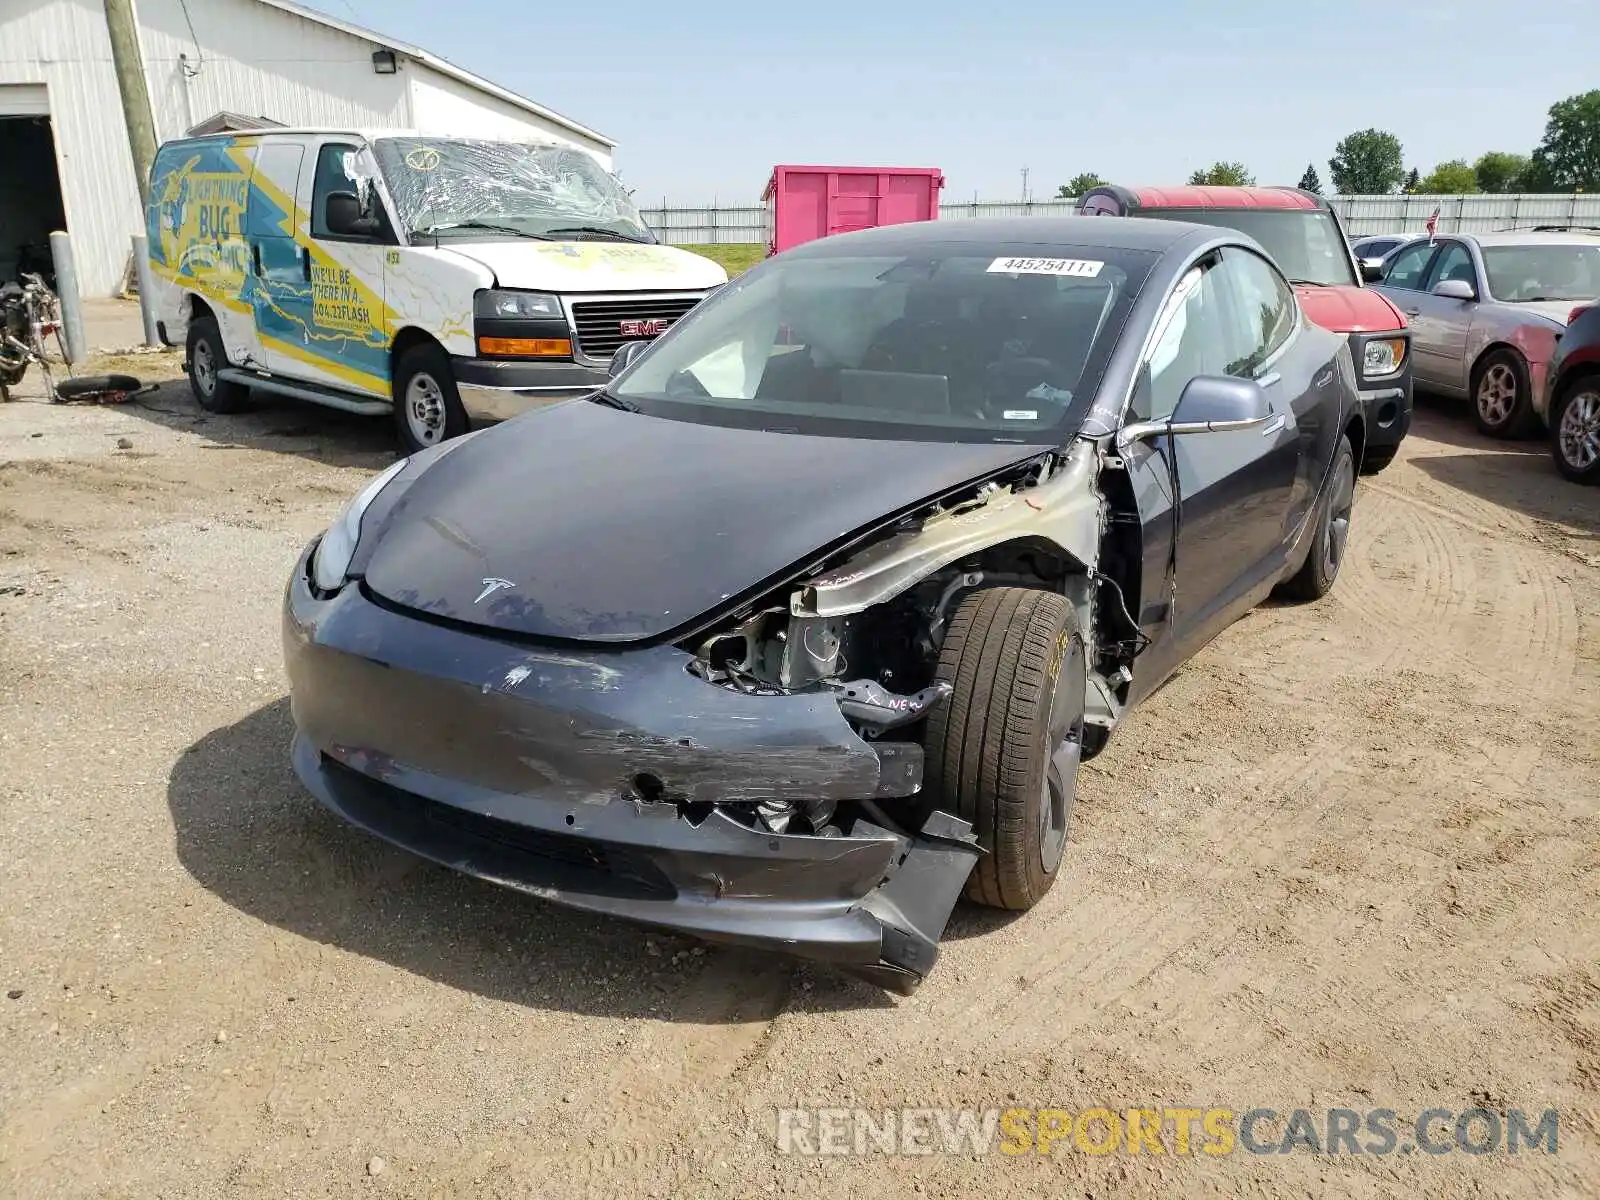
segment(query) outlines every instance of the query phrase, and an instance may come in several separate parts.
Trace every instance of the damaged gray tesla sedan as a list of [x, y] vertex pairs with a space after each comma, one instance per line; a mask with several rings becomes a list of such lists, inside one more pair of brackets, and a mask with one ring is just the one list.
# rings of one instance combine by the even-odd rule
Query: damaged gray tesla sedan
[[1305, 321], [1291, 288], [1255, 243], [1232, 231], [1160, 221], [1057, 218], [908, 224], [822, 239], [772, 259], [722, 289], [653, 343], [625, 346], [604, 389], [416, 454], [374, 478], [296, 564], [284, 603], [284, 644], [297, 732], [292, 760], [309, 790], [352, 823], [446, 866], [565, 905], [827, 961], [904, 992], [926, 976], [957, 898], [1025, 910], [1045, 896], [1063, 864], [1080, 760], [1099, 752], [1125, 713], [1225, 626], [1273, 591], [1313, 600], [1333, 586], [1344, 554], [1364, 430], [1348, 340]]

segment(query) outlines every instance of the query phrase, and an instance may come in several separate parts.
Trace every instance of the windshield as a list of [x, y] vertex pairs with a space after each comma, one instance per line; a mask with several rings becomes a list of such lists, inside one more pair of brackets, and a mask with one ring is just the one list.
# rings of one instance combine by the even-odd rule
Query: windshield
[[1558, 244], [1512, 246], [1484, 246], [1482, 250], [1490, 294], [1496, 299], [1510, 302], [1575, 301], [1600, 298], [1600, 245]]
[[1273, 209], [1169, 209], [1139, 208], [1136, 216], [1182, 221], [1236, 230], [1258, 241], [1291, 282], [1338, 286], [1358, 286], [1348, 248], [1331, 213], [1325, 211]]
[[1078, 246], [1028, 249], [1047, 257], [1013, 258], [966, 244], [874, 257], [810, 250], [797, 257], [778, 256], [728, 285], [684, 319], [609, 388], [613, 395], [647, 412], [689, 420], [855, 437], [1061, 444], [1081, 423], [1139, 288], [1158, 256], [1153, 253]]
[[594, 157], [576, 148], [497, 141], [430, 138], [378, 138], [373, 144], [374, 152], [406, 233], [432, 236], [522, 236], [568, 239], [602, 238], [654, 241], [635, 205], [616, 180]]

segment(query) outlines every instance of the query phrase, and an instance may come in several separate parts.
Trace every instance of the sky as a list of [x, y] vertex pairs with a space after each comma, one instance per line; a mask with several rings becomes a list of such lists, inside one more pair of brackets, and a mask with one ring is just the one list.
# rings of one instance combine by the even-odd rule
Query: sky
[[830, 0], [547, 4], [515, 0], [309, 0], [317, 9], [417, 45], [617, 139], [616, 169], [641, 205], [755, 204], [775, 163], [939, 167], [947, 177], [944, 203], [1022, 199], [1024, 167], [1031, 197], [1044, 198], [1082, 170], [1127, 184], [1175, 183], [1217, 160], [1242, 160], [1261, 183], [1296, 183], [1309, 162], [1331, 189], [1327, 162], [1342, 135], [1373, 126], [1399, 136], [1408, 168], [1498, 150], [1526, 152], [1539, 143], [1551, 103], [1600, 86], [1600, 4], [1592, 0], [1540, 0], [1536, 3], [1348, 0], [1293, 4], [1240, 0], [1200, 5], [1164, 0], [1089, 4], [1042, 0]]

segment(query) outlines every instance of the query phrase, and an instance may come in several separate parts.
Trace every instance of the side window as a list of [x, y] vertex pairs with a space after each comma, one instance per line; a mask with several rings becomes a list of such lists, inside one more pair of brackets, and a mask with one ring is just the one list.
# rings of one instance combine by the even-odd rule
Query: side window
[[362, 215], [381, 215], [381, 206], [377, 204], [371, 167], [363, 168], [363, 157], [360, 147], [348, 144], [329, 143], [321, 147], [318, 154], [312, 196], [311, 231], [314, 237], [332, 237], [326, 223], [326, 203], [329, 195], [338, 192], [353, 193], [361, 203]]
[[1173, 295], [1182, 297], [1149, 355], [1142, 380], [1134, 393], [1131, 416], [1138, 420], [1163, 419], [1171, 415], [1187, 383], [1196, 376], [1222, 373], [1224, 365], [1222, 354], [1223, 306], [1222, 283], [1219, 269], [1195, 268], [1186, 275]]
[[1478, 287], [1477, 276], [1470, 252], [1465, 245], [1459, 242], [1452, 242], [1446, 244], [1436, 259], [1425, 283], [1426, 290], [1430, 290], [1439, 283], [1447, 281], [1463, 281]]
[[1409, 290], [1420, 290], [1425, 269], [1436, 248], [1426, 243], [1420, 243], [1396, 254], [1381, 282], [1385, 286]]
[[1274, 268], [1257, 255], [1247, 250], [1231, 248], [1224, 250], [1221, 274], [1231, 289], [1233, 304], [1228, 320], [1224, 370], [1227, 375], [1253, 379], [1289, 339], [1295, 327], [1296, 305], [1292, 291]]
[[299, 179], [304, 157], [304, 146], [288, 142], [267, 142], [260, 151], [255, 162], [248, 208], [247, 233], [254, 238], [272, 237], [285, 238], [295, 235], [293, 198], [298, 194]]

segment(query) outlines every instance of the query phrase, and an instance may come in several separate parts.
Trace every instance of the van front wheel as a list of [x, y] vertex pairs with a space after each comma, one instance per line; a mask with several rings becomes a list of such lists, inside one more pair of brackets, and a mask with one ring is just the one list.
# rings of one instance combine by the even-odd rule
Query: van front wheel
[[467, 432], [468, 422], [453, 376], [448, 356], [441, 347], [431, 344], [413, 346], [398, 357], [394, 376], [393, 393], [398, 438], [404, 453], [415, 453]]

